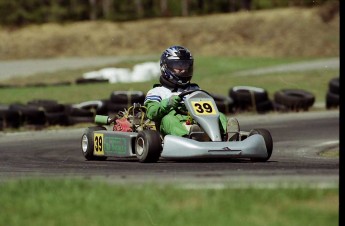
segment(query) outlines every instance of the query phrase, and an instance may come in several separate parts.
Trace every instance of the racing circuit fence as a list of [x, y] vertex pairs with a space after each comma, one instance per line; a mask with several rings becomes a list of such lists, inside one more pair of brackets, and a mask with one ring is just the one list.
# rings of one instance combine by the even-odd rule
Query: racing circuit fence
[[[0, 130], [24, 127], [32, 127], [36, 129], [45, 128], [49, 126], [69, 126], [81, 123], [93, 123], [96, 114], [113, 116], [126, 109], [135, 103], [144, 104], [145, 94], [141, 91], [113, 91], [110, 95], [108, 99], [92, 100], [74, 104], [62, 104], [55, 100], [32, 100], [24, 104], [14, 104], [6, 105], [0, 104]], [[237, 86], [229, 88], [228, 96], [210, 93], [214, 99], [217, 106], [218, 110], [226, 114], [231, 114], [249, 111], [263, 114], [274, 111], [278, 112], [301, 111], [308, 111], [313, 105], [315, 101], [315, 96], [311, 93], [305, 90], [297, 89], [285, 89], [275, 92], [273, 100], [269, 99], [268, 92], [263, 88], [248, 86]], [[335, 77], [329, 81], [325, 105], [326, 109], [339, 108], [339, 77]], [[81, 84], [99, 82], [108, 82], [104, 80], [92, 79], [87, 80], [83, 79], [76, 83]], [[62, 86], [67, 84], [58, 84]]]

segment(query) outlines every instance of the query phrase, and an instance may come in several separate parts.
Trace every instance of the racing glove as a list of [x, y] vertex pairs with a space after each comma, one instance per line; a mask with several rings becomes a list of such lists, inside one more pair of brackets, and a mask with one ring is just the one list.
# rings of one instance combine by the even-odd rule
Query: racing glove
[[168, 112], [172, 109], [176, 109], [181, 101], [181, 99], [178, 95], [174, 95], [169, 98], [165, 99], [161, 101], [160, 106], [162, 110], [162, 111], [167, 113]]

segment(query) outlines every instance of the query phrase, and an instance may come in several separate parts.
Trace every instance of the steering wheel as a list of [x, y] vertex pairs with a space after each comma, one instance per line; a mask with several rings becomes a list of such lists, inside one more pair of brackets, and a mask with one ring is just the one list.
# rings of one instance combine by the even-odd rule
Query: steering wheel
[[183, 99], [183, 97], [197, 91], [200, 91], [205, 93], [211, 96], [207, 91], [199, 89], [195, 90], [193, 90], [185, 91], [179, 94], [178, 96], [182, 99]]
[[[211, 96], [207, 91], [199, 89], [195, 90], [191, 90], [185, 91], [179, 94], [178, 96], [182, 99], [187, 95], [188, 95], [197, 91], [200, 91], [205, 93]], [[175, 110], [181, 114], [186, 115], [188, 115], [188, 111], [186, 111], [180, 108], [179, 108]]]

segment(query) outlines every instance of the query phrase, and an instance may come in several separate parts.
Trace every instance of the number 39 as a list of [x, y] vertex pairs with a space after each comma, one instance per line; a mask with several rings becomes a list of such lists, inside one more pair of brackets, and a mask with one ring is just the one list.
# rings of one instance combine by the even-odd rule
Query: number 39
[[96, 152], [102, 152], [102, 147], [103, 147], [102, 143], [103, 141], [102, 136], [95, 136], [94, 141], [94, 148]]
[[213, 111], [213, 110], [212, 106], [208, 103], [199, 104], [201, 103], [196, 103], [194, 104], [196, 112], [201, 113], [199, 114], [208, 113], [212, 113]]

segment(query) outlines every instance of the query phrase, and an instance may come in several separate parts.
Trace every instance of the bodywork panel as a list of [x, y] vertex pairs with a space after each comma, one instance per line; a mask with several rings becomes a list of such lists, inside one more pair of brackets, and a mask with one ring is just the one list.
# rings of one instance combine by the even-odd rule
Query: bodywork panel
[[[255, 134], [242, 141], [232, 141], [228, 142], [224, 141], [216, 142], [212, 141], [208, 142], [202, 142], [182, 137], [167, 135], [163, 141], [163, 149], [161, 155], [162, 158], [171, 158], [176, 159], [181, 158], [201, 158], [216, 157], [239, 158], [263, 158], [267, 157], [267, 152], [264, 138], [260, 135]], [[135, 157], [135, 140], [138, 134], [134, 132], [101, 131], [96, 131], [94, 134], [94, 155], [98, 156], [119, 157]]]
[[261, 135], [253, 135], [242, 141], [220, 142], [201, 142], [181, 137], [167, 135], [164, 139], [164, 143], [163, 150], [161, 156], [165, 158], [182, 158], [205, 157], [218, 157], [241, 158], [264, 158], [268, 156], [267, 151], [264, 139]]
[[122, 157], [126, 157], [135, 156], [134, 148], [135, 142], [136, 136], [137, 138], [137, 133], [133, 132], [128, 132], [106, 131], [96, 131], [93, 136], [94, 142], [94, 147], [93, 154], [96, 156], [107, 156]]

